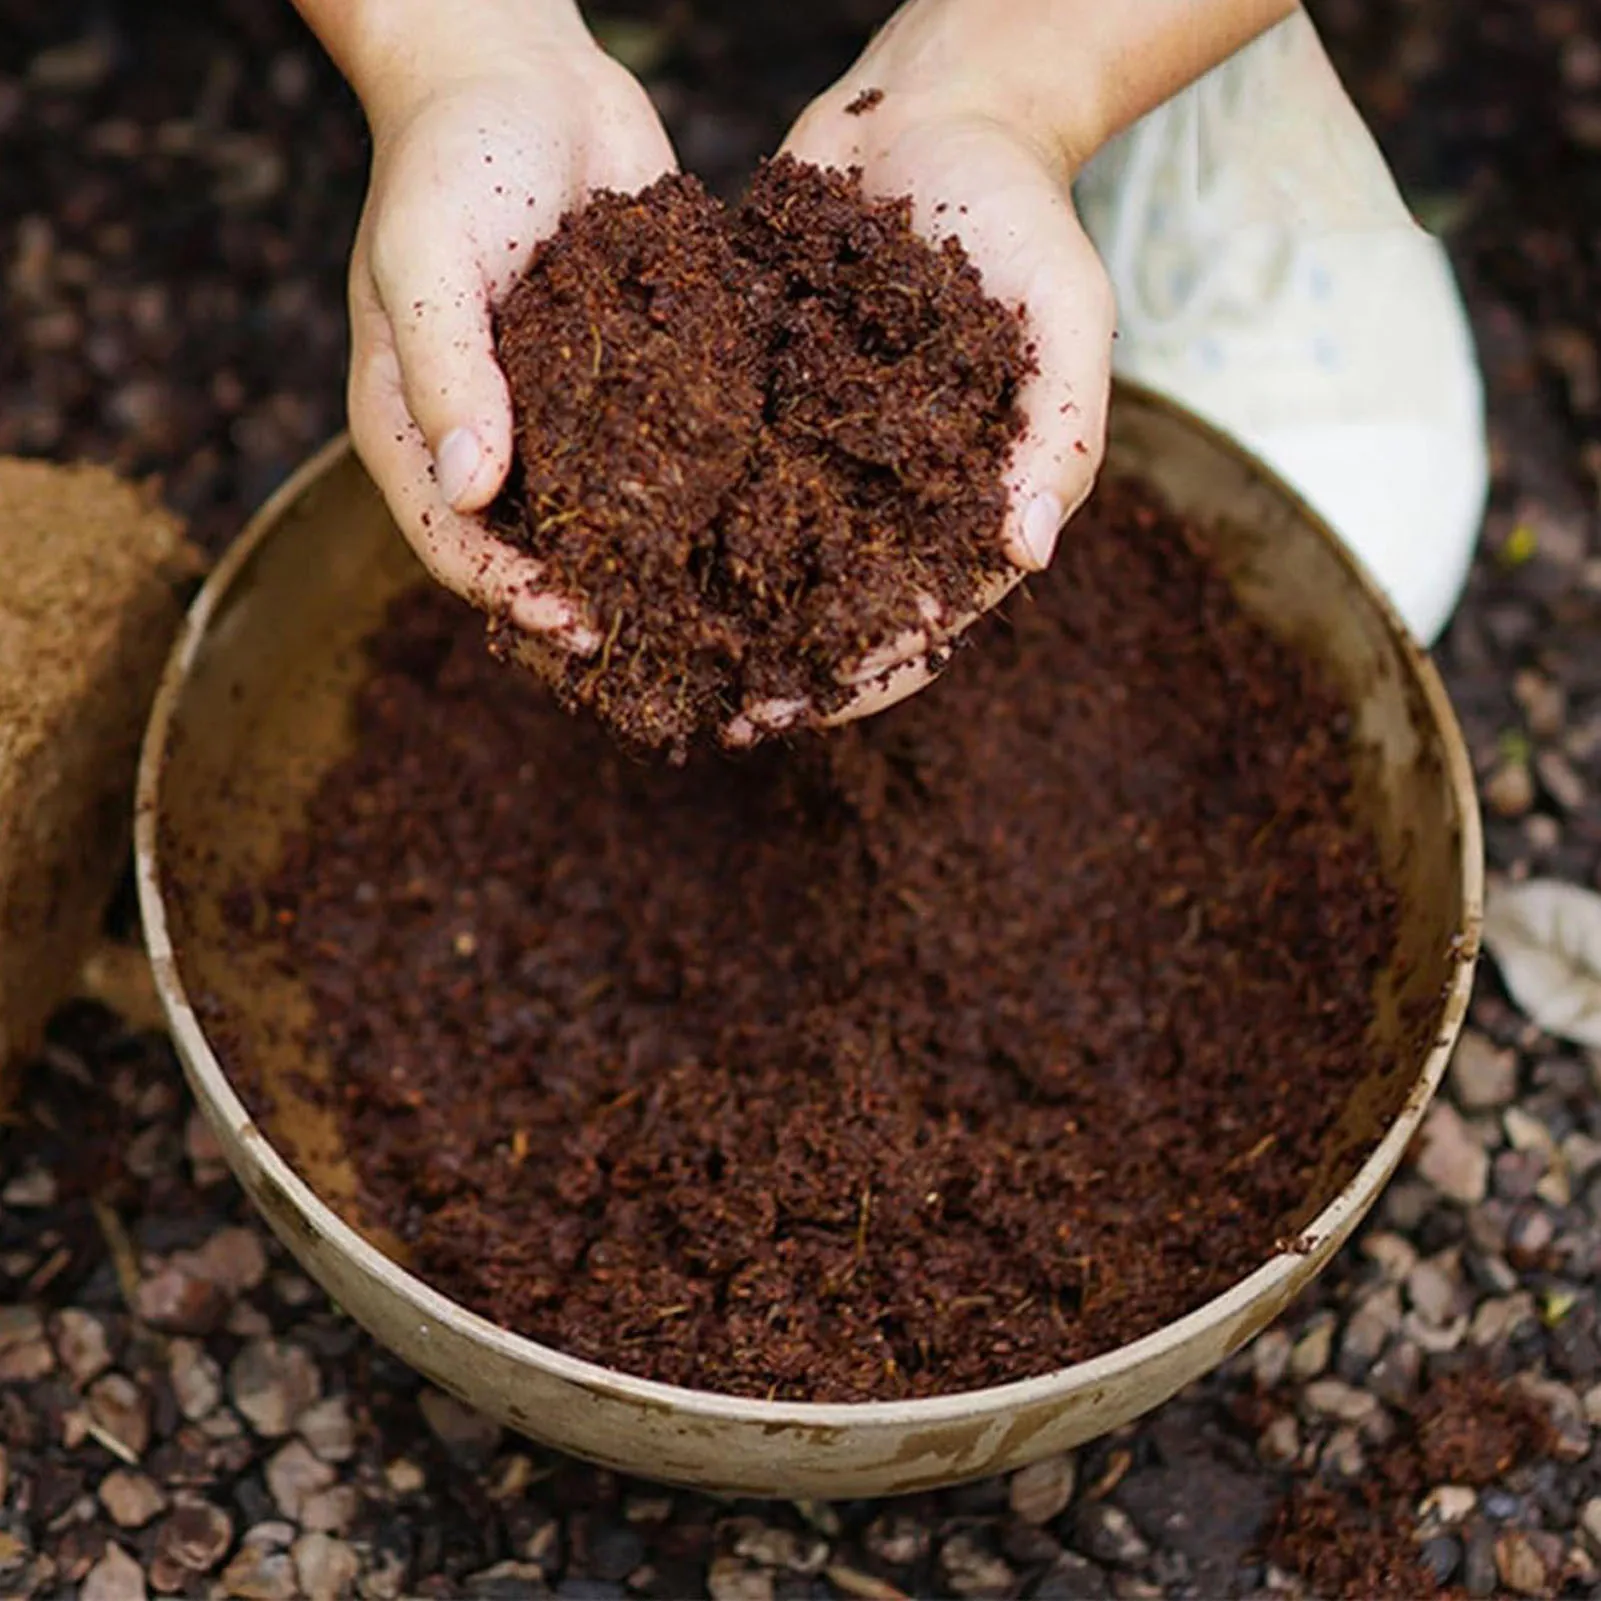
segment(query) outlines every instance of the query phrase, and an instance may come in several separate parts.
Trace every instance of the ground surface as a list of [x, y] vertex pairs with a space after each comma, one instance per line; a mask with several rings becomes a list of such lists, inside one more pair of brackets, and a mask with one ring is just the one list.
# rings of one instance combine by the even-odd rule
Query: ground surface
[[[1594, 1593], [1601, 1538], [1601, 1168], [1601, 1062], [1553, 1044], [1520, 1020], [1487, 970], [1442, 1111], [1445, 1159], [1403, 1174], [1314, 1295], [1237, 1361], [1139, 1427], [1027, 1476], [885, 1506], [721, 1505], [557, 1461], [460, 1414], [371, 1344], [265, 1241], [191, 1113], [165, 1042], [85, 1005], [65, 1016], [0, 1145], [0, 1594], [110, 1599], [155, 1591], [236, 1596], [583, 1596], [1208, 1595], [1305, 1586], [1257, 1554], [1290, 1485], [1360, 1478], [1422, 1380], [1474, 1354], [1535, 1382], [1560, 1425], [1554, 1449], [1481, 1490], [1440, 1496], [1421, 1551], [1432, 1572], [1469, 1593]], [[95, 456], [156, 472], [212, 549], [341, 416], [342, 271], [365, 161], [359, 119], [284, 8], [268, 0], [169, 3], [0, 0], [0, 451]], [[1591, 0], [1323, 0], [1315, 9], [1422, 210], [1448, 234], [1468, 287], [1490, 377], [1497, 460], [1495, 501], [1469, 599], [1440, 654], [1490, 800], [1492, 861], [1596, 884], [1601, 858], [1601, 394], [1595, 308], [1601, 289], [1601, 48], [1583, 36]], [[867, 0], [805, 6], [703, 0], [636, 10], [611, 38], [646, 70], [689, 165], [730, 190], [811, 89], [847, 58], [877, 7]]]

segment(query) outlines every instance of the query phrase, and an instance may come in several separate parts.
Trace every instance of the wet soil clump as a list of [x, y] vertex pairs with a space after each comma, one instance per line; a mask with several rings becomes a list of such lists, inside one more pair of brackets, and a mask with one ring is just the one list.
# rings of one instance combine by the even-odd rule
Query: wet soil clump
[[761, 167], [741, 204], [729, 209], [689, 176], [667, 176], [636, 196], [598, 193], [541, 245], [497, 317], [497, 349], [515, 400], [517, 466], [491, 520], [504, 538], [542, 561], [551, 589], [579, 600], [602, 646], [590, 657], [522, 650], [569, 707], [589, 708], [629, 746], [678, 753], [756, 703], [804, 701], [818, 715], [837, 709], [850, 693], [841, 680], [869, 651], [922, 624], [927, 601], [954, 617], [971, 609], [987, 582], [1005, 570], [1003, 469], [1024, 425], [1016, 394], [1033, 367], [1019, 315], [985, 294], [977, 271], [955, 238], [934, 247], [912, 231], [909, 201], [868, 201], [857, 178], [780, 158]]

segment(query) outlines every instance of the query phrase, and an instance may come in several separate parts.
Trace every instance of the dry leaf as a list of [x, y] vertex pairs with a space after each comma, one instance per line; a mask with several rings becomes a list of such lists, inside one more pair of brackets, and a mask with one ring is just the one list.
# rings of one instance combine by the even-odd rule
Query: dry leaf
[[1490, 885], [1484, 925], [1484, 944], [1496, 961], [1510, 995], [1534, 1022], [1546, 1032], [1588, 1046], [1601, 1048], [1601, 893], [1555, 880], [1531, 880], [1520, 883], [1497, 880]]

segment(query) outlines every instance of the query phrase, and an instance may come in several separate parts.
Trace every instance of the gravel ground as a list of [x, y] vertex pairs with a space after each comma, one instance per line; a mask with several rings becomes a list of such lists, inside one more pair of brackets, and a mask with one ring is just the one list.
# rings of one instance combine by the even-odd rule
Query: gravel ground
[[[150, 1593], [242, 1597], [786, 1596], [1368, 1594], [1387, 1573], [1397, 1593], [1601, 1594], [1601, 1057], [1557, 1045], [1518, 1016], [1487, 966], [1424, 1161], [1400, 1174], [1360, 1235], [1303, 1303], [1231, 1364], [1134, 1429], [1011, 1478], [888, 1504], [729, 1504], [618, 1479], [507, 1437], [419, 1383], [340, 1315], [256, 1226], [220, 1162], [135, 984], [120, 1013], [85, 1002], [65, 1012], [0, 1144], [0, 1594], [117, 1601]], [[341, 275], [366, 160], [358, 117], [311, 44], [274, 0], [125, 4], [0, 1], [0, 451], [96, 457], [155, 473], [212, 549], [340, 417]], [[1601, 47], [1583, 31], [1592, 0], [1322, 0], [1314, 9], [1422, 210], [1450, 239], [1470, 295], [1490, 380], [1496, 451], [1495, 501], [1468, 600], [1440, 654], [1483, 780], [1493, 865], [1596, 886], [1601, 865], [1601, 387], [1594, 310], [1601, 282]], [[877, 7], [869, 0], [802, 7], [703, 0], [610, 18], [612, 42], [646, 71], [689, 163], [728, 190], [808, 93], [848, 57]], [[1458, 1404], [1488, 1372], [1517, 1400], [1498, 1435], [1486, 1408]]]

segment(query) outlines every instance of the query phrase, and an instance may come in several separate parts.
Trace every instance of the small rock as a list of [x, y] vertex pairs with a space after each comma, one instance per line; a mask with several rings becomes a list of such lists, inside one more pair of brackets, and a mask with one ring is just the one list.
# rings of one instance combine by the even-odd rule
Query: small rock
[[1584, 808], [1588, 799], [1588, 788], [1583, 778], [1565, 754], [1557, 750], [1543, 750], [1535, 756], [1535, 770], [1541, 785], [1564, 812], [1578, 812]]
[[321, 1380], [315, 1361], [304, 1348], [271, 1339], [258, 1339], [245, 1346], [229, 1367], [229, 1389], [235, 1405], [262, 1438], [278, 1438], [289, 1433], [298, 1417], [321, 1397]]
[[908, 1568], [922, 1562], [930, 1550], [931, 1536], [927, 1523], [906, 1514], [887, 1512], [879, 1515], [868, 1525], [863, 1535], [863, 1543], [868, 1553], [880, 1562], [894, 1569]]
[[769, 1571], [746, 1563], [730, 1554], [722, 1554], [712, 1560], [707, 1575], [707, 1591], [711, 1601], [773, 1601], [775, 1590], [773, 1576]]
[[1267, 1465], [1280, 1468], [1290, 1467], [1300, 1456], [1302, 1445], [1299, 1423], [1294, 1414], [1284, 1413], [1275, 1418], [1262, 1433], [1258, 1443], [1258, 1456]]
[[1465, 1543], [1462, 1577], [1463, 1588], [1474, 1598], [1485, 1598], [1494, 1594], [1498, 1583], [1494, 1531], [1486, 1525], [1480, 1524], [1470, 1535]]
[[[551, 1594], [542, 1569], [536, 1564], [507, 1559], [467, 1576], [465, 1583], [466, 1593], [476, 1601], [526, 1601]], [[622, 1594], [603, 1583], [575, 1575], [564, 1581], [557, 1595], [583, 1601], [587, 1598]]]
[[1289, 1366], [1291, 1376], [1301, 1383], [1314, 1378], [1327, 1369], [1332, 1351], [1336, 1320], [1332, 1313], [1324, 1313], [1314, 1318], [1296, 1343], [1290, 1357]]
[[186, 1420], [197, 1421], [212, 1413], [222, 1398], [222, 1379], [220, 1367], [201, 1345], [191, 1339], [176, 1338], [169, 1342], [168, 1367], [169, 1378], [179, 1410]]
[[1474, 1205], [1484, 1199], [1488, 1187], [1489, 1158], [1485, 1150], [1475, 1139], [1461, 1116], [1449, 1102], [1436, 1100], [1431, 1107], [1422, 1132], [1421, 1147], [1416, 1163], [1417, 1171], [1446, 1197], [1463, 1205]]
[[1533, 668], [1523, 668], [1514, 673], [1511, 692], [1523, 711], [1529, 732], [1536, 740], [1554, 740], [1564, 732], [1567, 718], [1567, 699], [1563, 685]]
[[341, 1463], [350, 1459], [355, 1453], [355, 1431], [349, 1414], [347, 1398], [342, 1394], [329, 1397], [307, 1409], [297, 1418], [296, 1429], [318, 1458], [326, 1462]]
[[55, 1341], [58, 1358], [78, 1388], [84, 1388], [108, 1368], [111, 1362], [109, 1343], [104, 1323], [93, 1314], [76, 1308], [68, 1308], [60, 1312], [55, 1319]]
[[103, 1555], [88, 1572], [79, 1591], [79, 1601], [146, 1601], [147, 1593], [143, 1572], [139, 1564], [117, 1544], [110, 1544]]
[[1369, 1392], [1336, 1379], [1322, 1379], [1309, 1384], [1303, 1393], [1306, 1406], [1315, 1416], [1355, 1425], [1369, 1421], [1380, 1408], [1379, 1400]]
[[268, 1258], [260, 1235], [254, 1229], [236, 1226], [222, 1229], [209, 1238], [202, 1247], [187, 1258], [193, 1267], [233, 1297], [253, 1291], [264, 1282], [268, 1269]]
[[1099, 1567], [1076, 1553], [1064, 1551], [1056, 1558], [1029, 1594], [1036, 1601], [1105, 1601], [1112, 1593], [1106, 1575]]
[[228, 1176], [228, 1169], [223, 1149], [205, 1115], [196, 1108], [186, 1121], [184, 1138], [185, 1152], [196, 1186], [203, 1189], [220, 1182]]
[[1467, 1112], [1487, 1111], [1506, 1106], [1517, 1092], [1517, 1057], [1513, 1051], [1500, 1049], [1484, 1034], [1474, 1029], [1466, 1029], [1461, 1036], [1450, 1069], [1450, 1084], [1459, 1105]]
[[55, 1206], [58, 1196], [57, 1182], [53, 1173], [42, 1167], [35, 1167], [12, 1179], [0, 1191], [0, 1204], [16, 1210], [45, 1209]]
[[1104, 1502], [1092, 1502], [1082, 1507], [1075, 1521], [1074, 1543], [1084, 1553], [1096, 1561], [1118, 1567], [1135, 1568], [1142, 1566], [1149, 1559], [1150, 1549], [1127, 1514], [1119, 1508]]
[[1446, 1525], [1460, 1524], [1473, 1512], [1478, 1502], [1477, 1493], [1471, 1486], [1443, 1485], [1432, 1489], [1423, 1499], [1419, 1508], [1419, 1518]]
[[1463, 1287], [1458, 1270], [1458, 1257], [1454, 1251], [1419, 1262], [1408, 1276], [1406, 1286], [1409, 1304], [1426, 1322], [1436, 1327], [1444, 1326], [1460, 1313], [1463, 1296]]
[[1555, 1227], [1548, 1213], [1539, 1206], [1526, 1206], [1519, 1209], [1510, 1222], [1508, 1230], [1507, 1255], [1513, 1266], [1527, 1270], [1540, 1265], [1555, 1239]]
[[[729, 1531], [733, 1534], [731, 1547], [735, 1555], [764, 1567], [811, 1575], [822, 1571], [828, 1561], [829, 1549], [826, 1542], [814, 1536], [803, 1536], [790, 1529], [768, 1524], [757, 1518], [741, 1520], [743, 1526]], [[625, 1577], [638, 1564], [634, 1561], [622, 1574], [601, 1576]]]
[[409, 1458], [399, 1457], [386, 1464], [384, 1471], [386, 1481], [392, 1493], [398, 1496], [406, 1496], [418, 1493], [425, 1487], [426, 1478], [420, 1466]]
[[1387, 1281], [1397, 1283], [1405, 1280], [1419, 1257], [1415, 1246], [1402, 1236], [1387, 1230], [1381, 1230], [1365, 1236], [1360, 1245], [1361, 1253], [1376, 1264]]
[[[1549, 1553], [1535, 1534], [1519, 1530], [1508, 1530], [1496, 1538], [1494, 1552], [1496, 1569], [1503, 1584], [1517, 1595], [1538, 1597], [1551, 1593], [1555, 1569], [1548, 1559]], [[1556, 1555], [1560, 1564], [1560, 1549]]]
[[1064, 1511], [1072, 1498], [1076, 1480], [1076, 1465], [1073, 1455], [1063, 1453], [1048, 1457], [1013, 1474], [1009, 1486], [1009, 1503], [1014, 1514], [1025, 1522], [1037, 1526], [1050, 1522]]
[[419, 1408], [430, 1430], [448, 1451], [465, 1462], [486, 1461], [492, 1456], [502, 1437], [502, 1431], [499, 1424], [442, 1391], [426, 1388], [418, 1398]]
[[1320, 1459], [1322, 1470], [1330, 1479], [1356, 1485], [1367, 1474], [1367, 1463], [1360, 1436], [1356, 1428], [1350, 1425], [1342, 1425], [1333, 1432], [1325, 1443]]
[[299, 1588], [293, 1557], [286, 1551], [275, 1551], [259, 1544], [246, 1542], [221, 1575], [224, 1595], [236, 1601], [296, 1601]]
[[1388, 1284], [1366, 1297], [1349, 1319], [1341, 1336], [1339, 1365], [1343, 1377], [1353, 1381], [1363, 1376], [1382, 1352], [1392, 1335], [1399, 1331], [1402, 1321], [1400, 1292], [1397, 1286]]
[[307, 1496], [302, 1506], [300, 1520], [302, 1527], [308, 1531], [341, 1534], [346, 1533], [355, 1519], [358, 1504], [356, 1487], [348, 1484], [337, 1484]]
[[950, 1536], [939, 1549], [939, 1568], [948, 1588], [958, 1596], [976, 1598], [1001, 1598], [1011, 1596], [1017, 1577], [1007, 1562], [985, 1548], [973, 1533], [962, 1531]]
[[1567, 1135], [1560, 1144], [1560, 1152], [1564, 1166], [1573, 1180], [1583, 1182], [1601, 1163], [1601, 1140], [1597, 1140], [1581, 1131], [1576, 1131]]
[[[608, 1521], [592, 1532], [589, 1544], [587, 1567], [596, 1578], [620, 1583], [645, 1563], [649, 1554], [646, 1542], [636, 1527], [626, 1522]], [[770, 1554], [777, 1559], [763, 1564], [808, 1573], [820, 1571], [827, 1561], [828, 1547], [820, 1541], [803, 1542], [798, 1536], [791, 1535], [791, 1545], [786, 1549], [773, 1549]], [[761, 1561], [757, 1549], [747, 1549], [736, 1541], [735, 1554]]]
[[1539, 1323], [1532, 1295], [1525, 1291], [1519, 1291], [1507, 1297], [1482, 1301], [1473, 1315], [1467, 1336], [1469, 1343], [1479, 1348], [1488, 1348], [1510, 1338], [1520, 1330]]
[[136, 1458], [143, 1454], [150, 1439], [150, 1415], [148, 1398], [131, 1379], [119, 1372], [102, 1375], [89, 1389], [86, 1399], [88, 1414], [99, 1427], [123, 1446], [129, 1455]]
[[1251, 1346], [1252, 1365], [1256, 1383], [1259, 1389], [1269, 1391], [1276, 1388], [1288, 1372], [1293, 1343], [1286, 1332], [1278, 1328], [1272, 1328], [1260, 1335]]
[[1482, 792], [1485, 803], [1497, 816], [1507, 819], [1516, 819], [1525, 816], [1533, 806], [1536, 798], [1536, 789], [1533, 776], [1527, 761], [1512, 758], [1500, 761], [1482, 783]]
[[35, 1382], [48, 1376], [55, 1369], [56, 1357], [50, 1343], [43, 1335], [42, 1330], [37, 1338], [0, 1345], [0, 1385], [19, 1385]]
[[1592, 1554], [1601, 1555], [1601, 1496], [1590, 1497], [1584, 1504], [1579, 1514], [1579, 1528]]
[[1539, 1184], [1546, 1174], [1548, 1162], [1545, 1153], [1532, 1149], [1519, 1150], [1507, 1149], [1497, 1153], [1492, 1165], [1492, 1181], [1495, 1194], [1500, 1201], [1521, 1202], [1536, 1194]]
[[220, 1326], [228, 1310], [229, 1299], [222, 1287], [192, 1272], [177, 1256], [138, 1283], [135, 1301], [135, 1315], [152, 1327], [172, 1334], [203, 1335], [211, 1333]]
[[118, 1467], [107, 1474], [98, 1489], [99, 1499], [113, 1521], [121, 1527], [132, 1529], [143, 1527], [166, 1507], [166, 1497], [153, 1481], [144, 1474]]
[[299, 1522], [309, 1498], [333, 1484], [336, 1476], [334, 1468], [316, 1458], [303, 1440], [294, 1439], [279, 1449], [270, 1460], [266, 1469], [266, 1482], [275, 1504], [284, 1517]]
[[1514, 1105], [1506, 1108], [1502, 1115], [1502, 1124], [1508, 1141], [1516, 1151], [1536, 1151], [1549, 1158], [1555, 1154], [1556, 1144], [1551, 1132], [1541, 1120], [1519, 1106]]
[[[233, 1520], [223, 1509], [206, 1502], [191, 1502], [176, 1508], [157, 1530], [153, 1574], [157, 1564], [177, 1572], [182, 1585], [182, 1574], [203, 1574], [212, 1570], [226, 1554], [233, 1538]], [[157, 1576], [157, 1589], [179, 1588], [163, 1583]]]
[[324, 1532], [306, 1534], [294, 1543], [291, 1554], [298, 1582], [308, 1601], [345, 1601], [353, 1594], [360, 1566], [357, 1554], [352, 1546]]

